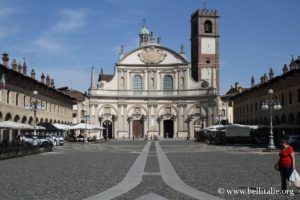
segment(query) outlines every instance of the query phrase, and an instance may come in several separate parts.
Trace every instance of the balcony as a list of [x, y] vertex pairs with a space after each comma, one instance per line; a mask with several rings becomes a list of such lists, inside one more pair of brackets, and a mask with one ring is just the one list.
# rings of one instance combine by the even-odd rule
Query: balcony
[[172, 98], [181, 97], [196, 97], [213, 96], [218, 94], [216, 89], [214, 88], [211, 88], [207, 89], [201, 89], [181, 90], [164, 91], [160, 90], [144, 90], [140, 91], [128, 90], [111, 90], [95, 89], [90, 91], [91, 96], [108, 97], [123, 97], [128, 98], [126, 97], [139, 98], [159, 98], [164, 97], [168, 98], [168, 97]]

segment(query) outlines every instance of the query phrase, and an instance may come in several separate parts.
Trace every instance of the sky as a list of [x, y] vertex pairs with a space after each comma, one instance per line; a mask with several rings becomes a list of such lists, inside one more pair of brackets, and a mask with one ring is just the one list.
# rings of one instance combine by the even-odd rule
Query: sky
[[[154, 32], [155, 36], [160, 36], [162, 45], [179, 52], [181, 43], [185, 46], [187, 58], [190, 62], [190, 18], [192, 13], [204, 6], [204, 0], [41, 0], [0, 0], [0, 53], [9, 52], [10, 62], [14, 57], [22, 64], [25, 58], [29, 73], [33, 67], [39, 80], [42, 72], [55, 79], [56, 88], [66, 86], [83, 92], [87, 90], [90, 84], [91, 69], [94, 65], [97, 78], [102, 67], [105, 73], [113, 73], [114, 65], [118, 61], [120, 45], [125, 45], [125, 53], [138, 47], [139, 38], [138, 34], [145, 18], [148, 29]], [[206, 9], [215, 9], [219, 11], [220, 59], [220, 72], [221, 94], [225, 94], [235, 82], [239, 82], [242, 87], [249, 87], [252, 74], [255, 78], [255, 82], [259, 82], [261, 76], [272, 67], [276, 76], [282, 74], [282, 67], [285, 63], [289, 64], [292, 55], [297, 58], [300, 54], [300, 28], [299, 24], [300, 18], [299, 12], [300, 0], [205, 0]]]

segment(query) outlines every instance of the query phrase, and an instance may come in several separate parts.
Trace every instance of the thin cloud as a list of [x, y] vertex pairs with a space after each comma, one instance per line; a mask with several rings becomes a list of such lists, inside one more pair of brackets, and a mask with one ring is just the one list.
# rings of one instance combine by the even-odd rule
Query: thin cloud
[[61, 20], [56, 23], [50, 30], [51, 32], [56, 33], [62, 33], [71, 32], [77, 30], [82, 27], [86, 25], [87, 12], [84, 10], [78, 10], [64, 9], [60, 11], [59, 14], [61, 16]]
[[0, 39], [3, 39], [11, 35], [16, 33], [18, 30], [18, 28], [14, 26], [13, 19], [14, 21], [14, 16], [15, 16], [20, 13], [18, 8], [0, 8], [0, 19], [1, 17], [0, 24]]
[[71, 46], [73, 50], [74, 46], [75, 45], [71, 45], [69, 41], [67, 35], [70, 34], [80, 31], [82, 27], [84, 27], [87, 23], [87, 18], [88, 12], [85, 10], [83, 10], [63, 9], [58, 13], [59, 17], [59, 20], [51, 27], [44, 32], [34, 41], [34, 45], [35, 45], [41, 49], [44, 50], [54, 53], [63, 53], [61, 52], [67, 53], [71, 50]]
[[9, 17], [18, 13], [18, 9], [16, 8], [0, 8], [0, 15], [1, 19], [3, 17]]

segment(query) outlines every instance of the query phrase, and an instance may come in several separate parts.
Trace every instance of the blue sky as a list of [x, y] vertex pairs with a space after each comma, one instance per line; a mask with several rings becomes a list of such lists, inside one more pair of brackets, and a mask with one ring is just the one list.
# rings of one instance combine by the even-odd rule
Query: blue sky
[[[94, 64], [97, 75], [103, 67], [105, 73], [112, 73], [114, 66], [118, 59], [118, 53], [120, 45], [125, 45], [126, 52], [138, 47], [138, 34], [142, 24], [142, 19], [146, 17], [146, 23], [149, 29], [153, 31], [156, 36], [162, 37], [161, 44], [178, 52], [182, 43], [185, 47], [188, 59], [190, 62], [190, 16], [195, 10], [203, 8], [203, 0], [82, 0], [0, 0], [0, 51], [10, 53], [10, 62], [14, 57], [21, 63], [25, 57], [29, 69], [34, 68], [39, 79], [42, 72], [54, 78], [57, 87], [68, 86], [84, 92], [89, 87], [91, 68]], [[220, 12], [219, 27], [220, 38], [221, 92], [226, 92], [234, 82], [238, 82], [245, 87], [249, 87], [252, 74], [258, 83], [261, 75], [269, 70], [269, 66], [273, 67], [275, 75], [282, 74], [282, 67], [284, 63], [289, 63], [292, 55], [296, 57], [300, 54], [300, 36], [299, 16], [300, 1], [295, 0], [206, 0], [206, 9], [216, 9]]]

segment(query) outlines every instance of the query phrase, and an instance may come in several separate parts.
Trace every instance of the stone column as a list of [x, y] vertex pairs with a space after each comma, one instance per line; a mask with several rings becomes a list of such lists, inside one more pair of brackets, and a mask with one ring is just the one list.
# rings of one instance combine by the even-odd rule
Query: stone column
[[112, 139], [115, 139], [115, 118], [116, 117], [112, 116]]
[[174, 118], [174, 136], [173, 137], [177, 136], [175, 137], [178, 138], [178, 122], [177, 118]]
[[207, 110], [208, 111], [207, 116], [207, 126], [211, 126], [213, 123], [213, 119], [214, 115], [213, 114], [212, 107], [208, 107]]
[[149, 117], [145, 118], [143, 122], [144, 124], [144, 131], [143, 129], [144, 133], [144, 137], [145, 139], [145, 135], [147, 134], [148, 127], [148, 123], [147, 122], [149, 118], [147, 118]]
[[192, 124], [192, 120], [189, 120], [188, 127], [188, 133], [190, 136], [191, 138], [193, 126]]
[[11, 143], [13, 138], [12, 139], [13, 132], [14, 131], [10, 129], [9, 132], [9, 143]]
[[132, 133], [133, 130], [132, 129], [132, 121], [134, 120], [130, 119], [129, 120], [129, 130], [128, 137], [130, 140]]
[[159, 124], [159, 136], [163, 138], [164, 137], [163, 130], [163, 119], [160, 119]]
[[0, 143], [4, 142], [3, 141], [3, 130], [1, 128], [0, 133]]

